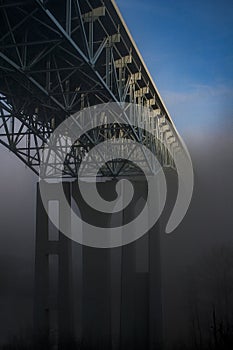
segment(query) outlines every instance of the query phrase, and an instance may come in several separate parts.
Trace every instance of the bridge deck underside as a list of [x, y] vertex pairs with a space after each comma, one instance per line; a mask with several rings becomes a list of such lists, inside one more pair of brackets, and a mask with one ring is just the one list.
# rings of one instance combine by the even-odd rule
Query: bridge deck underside
[[[54, 129], [69, 116], [89, 106], [109, 102], [121, 102], [134, 103], [149, 107], [154, 110], [155, 118], [162, 117], [165, 125], [169, 120], [169, 116], [163, 103], [129, 33], [118, 12], [113, 1], [107, 0], [104, 5], [101, 0], [67, 0], [59, 1], [49, 0], [45, 1], [39, 0], [30, 1], [0, 0], [0, 7], [0, 113], [0, 142], [12, 151], [37, 174], [41, 161], [40, 150], [47, 141]], [[169, 128], [166, 132], [176, 147], [178, 146], [178, 139], [174, 129]], [[139, 141], [136, 135], [138, 131], [130, 127], [128, 132]]]

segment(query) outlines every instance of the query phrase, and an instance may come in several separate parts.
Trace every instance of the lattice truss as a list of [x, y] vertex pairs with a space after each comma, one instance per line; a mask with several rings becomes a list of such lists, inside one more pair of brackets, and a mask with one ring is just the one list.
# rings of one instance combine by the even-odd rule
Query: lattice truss
[[[141, 57], [113, 0], [43, 0], [0, 0], [0, 143], [12, 151], [37, 174], [41, 161], [41, 150], [56, 127], [69, 116], [89, 106], [112, 101], [118, 103], [127, 102], [149, 107], [153, 112], [153, 119], [143, 121], [151, 125], [174, 153], [180, 148], [179, 136], [171, 125], [171, 120], [165, 107]], [[123, 128], [119, 125], [107, 125], [104, 133], [102, 128], [83, 136], [67, 159], [65, 170], [66, 176], [76, 176], [80, 162], [93, 146], [103, 141], [103, 137], [112, 137], [121, 130], [126, 137], [146, 145], [159, 154], [163, 165], [172, 167], [173, 161], [165, 148], [157, 147], [154, 140], [140, 129], [130, 126]], [[122, 174], [127, 169], [113, 164], [107, 167], [113, 176]]]

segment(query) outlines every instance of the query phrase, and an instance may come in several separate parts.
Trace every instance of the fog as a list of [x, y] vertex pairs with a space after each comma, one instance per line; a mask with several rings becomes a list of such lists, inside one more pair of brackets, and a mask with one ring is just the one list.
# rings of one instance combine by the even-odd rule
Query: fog
[[[183, 136], [188, 146], [193, 162], [195, 177], [195, 183], [192, 203], [183, 221], [177, 229], [170, 235], [162, 234], [162, 272], [163, 292], [164, 328], [166, 343], [170, 344], [178, 340], [187, 340], [189, 332], [188, 320], [189, 314], [186, 294], [187, 286], [187, 271], [192, 267], [198, 266], [198, 262], [215, 248], [224, 245], [233, 246], [232, 198], [233, 156], [232, 134], [230, 128], [223, 128], [219, 130], [210, 130], [210, 132], [203, 132], [183, 130]], [[36, 190], [37, 177], [28, 169], [8, 150], [0, 148], [0, 220], [1, 224], [0, 247], [0, 343], [6, 342], [8, 338], [32, 328], [33, 310], [34, 264], [35, 236]]]

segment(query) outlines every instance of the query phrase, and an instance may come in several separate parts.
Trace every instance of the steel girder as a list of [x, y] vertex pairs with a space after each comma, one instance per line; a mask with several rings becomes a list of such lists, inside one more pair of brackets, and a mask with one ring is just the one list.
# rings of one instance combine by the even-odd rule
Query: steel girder
[[[64, 0], [60, 1], [50, 0], [19, 1], [13, 0], [0, 0], [0, 119], [0, 143], [11, 150], [36, 173], [41, 162], [40, 151], [53, 131], [64, 119], [85, 107], [111, 101], [118, 102], [130, 102], [145, 105], [155, 110], [155, 119], [154, 124], [167, 140], [176, 147], [180, 146], [178, 137], [175, 129], [172, 124], [163, 132], [164, 124], [172, 123], [170, 117], [118, 10], [113, 0], [108, 0], [104, 2], [100, 0]], [[78, 151], [71, 153], [67, 160], [66, 176], [75, 176], [83, 155], [97, 142], [102, 140], [101, 130], [97, 130], [96, 134], [97, 140], [88, 135], [79, 142]], [[151, 147], [155, 149], [154, 140], [130, 125], [124, 132], [128, 137]], [[160, 152], [163, 165], [173, 165], [165, 149], [154, 150]], [[108, 169], [116, 176], [113, 166]], [[159, 122], [159, 118], [163, 118], [163, 125]], [[124, 166], [119, 168], [124, 172]]]

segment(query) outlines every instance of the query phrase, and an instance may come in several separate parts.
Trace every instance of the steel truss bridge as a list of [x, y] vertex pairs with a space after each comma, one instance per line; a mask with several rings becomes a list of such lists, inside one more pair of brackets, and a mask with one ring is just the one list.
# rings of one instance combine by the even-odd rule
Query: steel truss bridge
[[[157, 156], [163, 166], [174, 167], [174, 156], [183, 149], [181, 141], [169, 114], [119, 11], [114, 0], [0, 0], [0, 143], [12, 152], [35, 173], [39, 174], [40, 166], [43, 162], [41, 150], [47, 145], [50, 137], [61, 123], [80, 111], [85, 115], [88, 107], [113, 102], [121, 106], [127, 103], [150, 109], [150, 118], [141, 119], [141, 128], [130, 123], [126, 126], [118, 122], [91, 129], [76, 140], [66, 161], [63, 174], [72, 179], [76, 177], [81, 163], [96, 145], [115, 138], [117, 147], [119, 133], [125, 138], [147, 147]], [[73, 313], [82, 314], [81, 327], [81, 339], [90, 339], [90, 329], [94, 340], [111, 339], [113, 329], [118, 345], [132, 340], [139, 348], [158, 349], [162, 332], [162, 321], [160, 274], [160, 229], [158, 224], [145, 236], [141, 240], [115, 250], [95, 249], [81, 245], [76, 247], [75, 253], [71, 254], [72, 242], [58, 230], [56, 238], [51, 237], [49, 220], [38, 189], [37, 196], [37, 214], [35, 276], [35, 313], [34, 327], [39, 336], [56, 337], [50, 341], [57, 344], [67, 338], [73, 328]], [[82, 203], [75, 183], [67, 180], [64, 184], [66, 196], [71, 205], [73, 198], [77, 203], [84, 218], [94, 219], [93, 212]], [[56, 297], [50, 301], [49, 275], [50, 271], [50, 258], [54, 255], [58, 256], [58, 281]], [[115, 177], [127, 174], [131, 170], [126, 161], [120, 158], [108, 165], [106, 172], [100, 175]], [[76, 296], [82, 310], [74, 311], [72, 281], [71, 275], [74, 268], [73, 258], [78, 259], [79, 267], [75, 275], [80, 284], [82, 292]], [[146, 192], [144, 184], [138, 177], [135, 181], [138, 197], [139, 204]], [[100, 186], [106, 195], [111, 193], [116, 180], [103, 182], [100, 178]], [[59, 202], [58, 216], [71, 226], [71, 217], [64, 217], [64, 211]], [[126, 215], [134, 217], [136, 205], [132, 205]], [[125, 215], [117, 217], [120, 225], [124, 225]], [[107, 218], [98, 218], [100, 224]], [[51, 322], [50, 316], [56, 319]], [[61, 149], [65, 145], [58, 145]], [[149, 126], [151, 133], [147, 132]]]
[[[149, 123], [173, 154], [180, 149], [179, 137], [166, 108], [120, 13], [114, 0], [11, 0], [0, 0], [0, 143], [9, 149], [37, 174], [41, 163], [41, 150], [56, 127], [69, 116], [90, 106], [109, 102], [124, 103], [133, 103], [150, 108], [154, 114]], [[165, 147], [156, 145], [153, 139], [134, 126], [123, 127], [119, 125], [106, 125], [105, 131], [97, 129], [77, 140], [75, 152], [71, 153], [67, 161], [66, 176], [75, 176], [84, 155], [95, 145], [103, 139], [103, 135], [113, 137], [115, 132], [120, 129], [126, 137], [148, 146], [159, 155], [163, 166], [173, 166], [173, 159]], [[112, 166], [112, 175], [120, 175], [119, 171], [114, 173]], [[124, 167], [119, 168], [124, 172]]]

